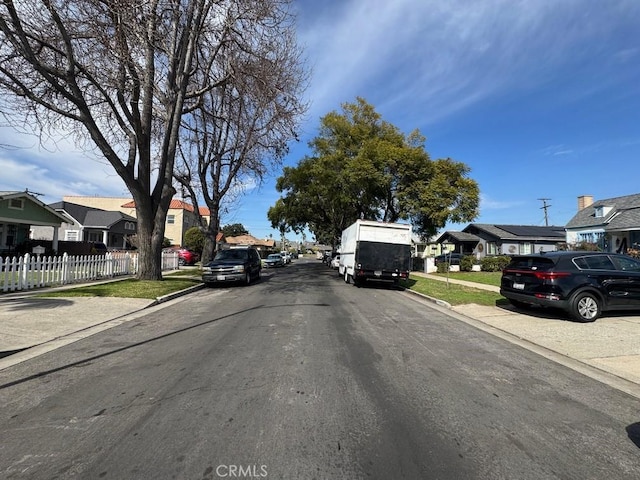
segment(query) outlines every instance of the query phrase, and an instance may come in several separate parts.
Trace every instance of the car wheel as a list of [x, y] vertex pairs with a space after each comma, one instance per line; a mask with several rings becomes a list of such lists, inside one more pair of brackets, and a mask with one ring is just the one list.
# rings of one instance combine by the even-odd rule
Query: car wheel
[[179, 258], [178, 263], [179, 266], [184, 266], [186, 263], [184, 259], [183, 258]]
[[251, 281], [251, 275], [250, 271], [245, 273], [245, 283], [246, 285], [250, 285]]
[[345, 283], [349, 284], [350, 282], [349, 274], [348, 273], [346, 269], [345, 270], [344, 275], [344, 279]]
[[596, 294], [589, 292], [582, 292], [574, 295], [570, 304], [570, 316], [575, 320], [582, 323], [593, 322], [601, 315], [602, 307], [600, 298]]

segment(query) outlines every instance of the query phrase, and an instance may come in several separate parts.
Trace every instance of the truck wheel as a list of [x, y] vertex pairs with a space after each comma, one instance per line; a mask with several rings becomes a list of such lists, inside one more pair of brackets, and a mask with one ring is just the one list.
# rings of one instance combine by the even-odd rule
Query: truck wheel
[[344, 275], [344, 279], [345, 283], [349, 284], [350, 282], [349, 274], [348, 273], [346, 269], [345, 270]]

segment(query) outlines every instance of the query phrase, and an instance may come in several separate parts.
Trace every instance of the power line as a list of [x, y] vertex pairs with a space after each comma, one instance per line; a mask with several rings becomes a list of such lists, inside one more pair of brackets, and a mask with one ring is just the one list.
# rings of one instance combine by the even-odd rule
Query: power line
[[548, 208], [552, 206], [547, 204], [547, 201], [552, 200], [549, 198], [541, 198], [537, 199], [543, 202], [543, 206], [540, 208], [544, 210], [545, 226], [548, 226]]

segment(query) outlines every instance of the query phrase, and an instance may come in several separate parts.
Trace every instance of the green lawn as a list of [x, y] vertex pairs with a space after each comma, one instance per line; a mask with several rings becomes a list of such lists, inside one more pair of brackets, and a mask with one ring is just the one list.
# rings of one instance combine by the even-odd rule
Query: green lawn
[[130, 279], [99, 284], [87, 285], [55, 292], [42, 292], [37, 296], [46, 297], [76, 297], [74, 296], [87, 297], [91, 296], [153, 299], [188, 288], [201, 283], [199, 278], [190, 278], [180, 275], [168, 275], [161, 281], [154, 281]]
[[[449, 272], [448, 276], [453, 279], [462, 280], [479, 283], [496, 286], [500, 287], [501, 272]], [[428, 275], [436, 275], [440, 277], [447, 277], [447, 273], [431, 273]]]
[[[500, 294], [489, 291], [441, 281], [417, 276], [411, 276], [409, 280], [401, 283], [404, 287], [431, 297], [445, 301], [453, 306], [473, 303], [481, 305], [493, 306], [505, 300]], [[472, 281], [469, 277], [458, 277], [456, 278]], [[454, 278], [451, 274], [449, 278]]]

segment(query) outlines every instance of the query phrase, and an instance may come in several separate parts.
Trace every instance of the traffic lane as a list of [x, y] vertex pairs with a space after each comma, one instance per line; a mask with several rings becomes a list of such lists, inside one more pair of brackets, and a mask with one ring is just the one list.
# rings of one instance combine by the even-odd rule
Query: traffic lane
[[[371, 401], [341, 362], [342, 344], [330, 318], [335, 318], [331, 305], [333, 278], [297, 278], [290, 269], [250, 287], [210, 289], [159, 312], [40, 357], [3, 372], [2, 401], [6, 402], [8, 419], [1, 423], [2, 434], [13, 441], [0, 455], [3, 476], [53, 478], [74, 474], [89, 478], [165, 478], [170, 475], [180, 478], [215, 478], [241, 468], [267, 473], [275, 478], [363, 478], [375, 474], [369, 461], [362, 460], [363, 445], [375, 440], [379, 422], [370, 407]], [[450, 470], [457, 478], [467, 478], [457, 466]]]
[[[630, 431], [637, 431], [638, 413], [636, 399], [539, 356], [465, 324], [427, 303], [416, 300], [414, 296], [383, 289], [358, 289], [345, 285], [344, 296], [349, 309], [347, 316], [353, 319], [355, 338], [366, 341], [377, 352], [383, 352], [375, 368], [388, 383], [388, 391], [424, 424], [460, 443], [460, 455], [473, 458], [481, 478], [544, 478], [558, 476], [562, 478], [602, 478], [606, 476], [633, 478], [640, 467], [637, 446]], [[363, 380], [371, 375], [366, 371], [362, 375]]]
[[[426, 348], [440, 356], [451, 354], [444, 325], [459, 323], [427, 314], [410, 299], [402, 298], [398, 308], [399, 291], [360, 289], [343, 284], [330, 269], [281, 269], [252, 287], [209, 289], [155, 314], [74, 344], [30, 367], [41, 375], [0, 389], [8, 420], [2, 422], [3, 435], [13, 440], [0, 454], [4, 473], [44, 471], [47, 478], [74, 470], [89, 478], [164, 478], [169, 474], [182, 478], [216, 478], [233, 467], [255, 468], [276, 478], [425, 478], [430, 476], [444, 478], [544, 478], [532, 445], [549, 440], [549, 433], [541, 434], [527, 422], [528, 412], [520, 413], [522, 425], [509, 416], [504, 420], [500, 403], [521, 402], [504, 395], [495, 401], [496, 389], [452, 360], [436, 359], [422, 351]], [[616, 431], [630, 409], [622, 409], [609, 419], [609, 428]], [[617, 465], [628, 456], [623, 445], [620, 456], [613, 455], [606, 461]], [[620, 398], [604, 396], [601, 401], [618, 405]], [[533, 457], [527, 465], [514, 465], [522, 457]], [[550, 394], [538, 385], [537, 399]], [[463, 396], [463, 405], [455, 404]]]

